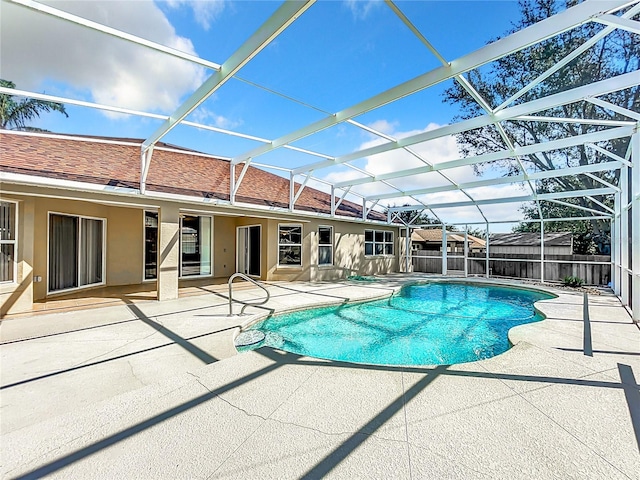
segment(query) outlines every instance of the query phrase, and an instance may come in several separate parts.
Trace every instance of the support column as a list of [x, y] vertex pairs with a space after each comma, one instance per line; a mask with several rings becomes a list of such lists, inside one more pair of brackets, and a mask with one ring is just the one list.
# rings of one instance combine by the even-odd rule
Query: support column
[[157, 282], [157, 296], [159, 301], [178, 299], [179, 259], [179, 240], [180, 226], [179, 206], [171, 204], [161, 204], [158, 211], [159, 217], [158, 223], [159, 229], [158, 267]]
[[616, 193], [614, 196], [614, 214], [611, 227], [611, 257], [612, 261], [611, 276], [612, 288], [615, 295], [620, 296], [621, 285], [620, 282], [621, 273], [620, 256], [620, 252], [621, 232], [620, 228], [621, 218], [620, 214], [621, 210], [621, 204], [620, 193]]
[[405, 273], [411, 272], [410, 271], [410, 255], [412, 255], [411, 244], [411, 236], [410, 229], [407, 225], [406, 229], [406, 233], [405, 256]]
[[464, 278], [468, 277], [468, 225], [465, 225], [464, 242]]
[[442, 275], [447, 275], [447, 234], [446, 227], [443, 223], [442, 228]]
[[544, 266], [545, 268], [544, 259], [544, 222], [542, 219], [540, 223], [541, 229], [541, 236], [540, 240], [541, 240], [540, 246], [541, 258], [541, 271], [540, 275], [541, 283], [544, 283]]
[[628, 295], [629, 289], [628, 287], [629, 277], [627, 268], [631, 268], [628, 253], [628, 239], [631, 232], [629, 230], [629, 211], [627, 207], [629, 204], [629, 196], [630, 192], [628, 186], [629, 166], [623, 165], [620, 172], [620, 184], [622, 188], [621, 196], [620, 221], [620, 253], [619, 257], [621, 269], [620, 290], [620, 297], [623, 305], [630, 306]]
[[488, 221], [486, 224], [486, 228], [485, 251], [485, 267], [486, 271], [485, 274], [486, 278], [490, 278], [490, 251], [489, 253], [490, 245], [490, 229]]
[[630, 213], [632, 222], [630, 236], [632, 256], [632, 262], [631, 266], [632, 272], [631, 280], [632, 296], [632, 317], [634, 322], [640, 322], [640, 134], [637, 130], [631, 138], [632, 148], [632, 152], [631, 205]]

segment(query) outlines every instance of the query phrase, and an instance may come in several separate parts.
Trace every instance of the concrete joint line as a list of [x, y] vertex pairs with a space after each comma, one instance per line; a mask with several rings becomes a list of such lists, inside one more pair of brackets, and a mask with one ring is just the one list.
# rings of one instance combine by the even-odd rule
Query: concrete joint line
[[[587, 450], [598, 457], [625, 477], [630, 478], [626, 473], [617, 466], [612, 463], [600, 453], [586, 443], [573, 432], [561, 424], [523, 395], [522, 393], [516, 392], [517, 396], [518, 396], [531, 407], [545, 417], [549, 421], [555, 425], [571, 437], [580, 444], [584, 446]], [[514, 392], [515, 390], [506, 383], [502, 378], [498, 380]], [[490, 374], [491, 374], [484, 366], [483, 368]]]

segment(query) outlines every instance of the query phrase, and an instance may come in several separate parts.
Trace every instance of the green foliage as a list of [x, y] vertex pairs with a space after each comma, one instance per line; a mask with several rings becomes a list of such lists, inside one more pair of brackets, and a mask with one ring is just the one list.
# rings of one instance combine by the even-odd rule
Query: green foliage
[[563, 278], [563, 285], [571, 287], [581, 287], [584, 283], [584, 282], [581, 278], [573, 276], [567, 276]]
[[[417, 210], [412, 210], [408, 211], [404, 211], [398, 212], [398, 216], [404, 224], [409, 224], [411, 221], [411, 225], [438, 225], [442, 223], [438, 220], [430, 217], [426, 214]], [[385, 213], [386, 215], [388, 211], [386, 209]], [[406, 204], [402, 206], [409, 206]]]
[[[46, 131], [26, 124], [36, 119], [43, 113], [47, 113], [53, 111], [59, 112], [68, 117], [65, 106], [59, 103], [27, 98], [16, 100], [15, 96], [4, 94], [0, 94], [0, 128], [3, 129], [29, 131]], [[0, 79], [0, 86], [15, 89], [16, 85], [11, 81]]]
[[[547, 40], [500, 59], [481, 69], [469, 72], [468, 80], [493, 109], [500, 105], [603, 29], [603, 25], [589, 22]], [[526, 102], [640, 69], [640, 43], [632, 33], [616, 29], [559, 70], [531, 89], [510, 105]], [[516, 121], [503, 121], [500, 125], [511, 143], [516, 146], [543, 143], [602, 130], [607, 127], [585, 123]], [[607, 161], [607, 157], [596, 150], [581, 146], [523, 156], [519, 159], [528, 171], [546, 171]], [[507, 144], [496, 126], [489, 126], [456, 135], [459, 147], [464, 156], [479, 155], [507, 149]], [[521, 17], [507, 34], [523, 29], [577, 3], [577, 0], [520, 0]], [[552, 108], [540, 115], [579, 119], [628, 120], [625, 116], [584, 101]], [[444, 92], [444, 100], [458, 107], [462, 113], [453, 120], [460, 120], [477, 117], [487, 113], [457, 81]], [[539, 193], [597, 188], [603, 186], [592, 177], [581, 175], [556, 178], [536, 182], [536, 188]], [[640, 111], [640, 86], [602, 95], [602, 99], [632, 111]], [[475, 166], [477, 175], [488, 169], [506, 175], [522, 174], [519, 163], [509, 159]], [[598, 143], [598, 145], [624, 158], [629, 143], [629, 137]], [[591, 222], [591, 235], [594, 245], [605, 234], [609, 223], [595, 220]], [[575, 199], [576, 205], [597, 210], [603, 210], [595, 201], [584, 197]], [[616, 183], [617, 171], [596, 174], [605, 181]], [[525, 210], [525, 218], [538, 218], [537, 208], [535, 212]], [[594, 196], [595, 200], [607, 204], [611, 200], [603, 196]], [[578, 225], [572, 228], [587, 231], [586, 227]], [[636, 14], [633, 19], [638, 20], [640, 16]], [[527, 231], [524, 225], [520, 231]]]

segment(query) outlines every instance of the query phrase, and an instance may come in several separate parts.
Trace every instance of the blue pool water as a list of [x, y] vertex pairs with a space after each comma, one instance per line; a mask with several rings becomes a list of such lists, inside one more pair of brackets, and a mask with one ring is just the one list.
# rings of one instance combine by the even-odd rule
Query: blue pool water
[[312, 309], [274, 316], [254, 325], [251, 329], [265, 332], [266, 339], [255, 347], [268, 346], [303, 355], [332, 360], [380, 365], [426, 365], [463, 363], [491, 357], [504, 352], [510, 347], [507, 335], [508, 330], [517, 325], [538, 321], [544, 318], [533, 308], [533, 302], [554, 297], [538, 291], [494, 286], [456, 283], [435, 282], [405, 286], [399, 293], [388, 299], [363, 303]]

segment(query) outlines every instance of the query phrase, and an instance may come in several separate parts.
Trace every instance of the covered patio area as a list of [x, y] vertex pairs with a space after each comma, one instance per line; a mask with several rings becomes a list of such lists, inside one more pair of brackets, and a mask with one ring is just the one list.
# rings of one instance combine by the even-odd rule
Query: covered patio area
[[[614, 294], [588, 295], [570, 290], [551, 290], [559, 297], [536, 304], [548, 319], [510, 330], [512, 349], [494, 358], [455, 366], [385, 367], [349, 364], [308, 358], [268, 348], [237, 354], [231, 341], [240, 327], [269, 312], [388, 296], [406, 282], [427, 278], [404, 273], [365, 283], [276, 283], [267, 285], [272, 298], [264, 307], [247, 309], [247, 315], [229, 317], [226, 299], [213, 292], [166, 302], [141, 302], [104, 308], [95, 316], [93, 309], [2, 321], [2, 388], [3, 478], [37, 478], [47, 475], [63, 478], [126, 477], [132, 474], [147, 478], [292, 478], [350, 477], [360, 478], [461, 477], [470, 478], [637, 478], [640, 437], [640, 398], [636, 379], [640, 368], [640, 331]], [[238, 292], [240, 298], [255, 298], [260, 292], [252, 287]]]

